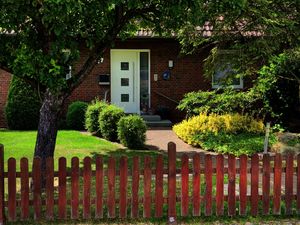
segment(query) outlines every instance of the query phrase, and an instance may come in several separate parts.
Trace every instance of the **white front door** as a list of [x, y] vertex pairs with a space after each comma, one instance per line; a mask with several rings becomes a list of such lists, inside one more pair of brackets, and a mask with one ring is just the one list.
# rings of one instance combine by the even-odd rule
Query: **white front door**
[[139, 105], [140, 99], [139, 91], [140, 81], [138, 73], [139, 69], [139, 52], [135, 51], [117, 50], [111, 50], [111, 102], [123, 108], [126, 113], [139, 113]]

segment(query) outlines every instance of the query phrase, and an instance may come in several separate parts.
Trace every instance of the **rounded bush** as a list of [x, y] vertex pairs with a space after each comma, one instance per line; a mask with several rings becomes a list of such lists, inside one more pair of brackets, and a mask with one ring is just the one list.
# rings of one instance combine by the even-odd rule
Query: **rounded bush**
[[67, 127], [70, 129], [79, 130], [83, 130], [84, 128], [85, 114], [88, 104], [84, 102], [80, 101], [75, 101], [69, 105], [66, 117]]
[[9, 89], [8, 98], [7, 103], [5, 109], [5, 114], [7, 122], [9, 128], [15, 130], [28, 130], [37, 129], [39, 120], [39, 112], [41, 105], [38, 95], [28, 84], [18, 77], [14, 76], [11, 82]]
[[146, 138], [146, 129], [147, 129], [145, 121], [139, 116], [135, 115], [129, 115], [131, 116], [122, 117], [118, 123], [118, 138], [123, 145], [129, 148], [136, 149], [140, 149], [144, 147], [144, 145]]
[[218, 134], [218, 133], [233, 134], [245, 133], [262, 134], [264, 131], [264, 125], [262, 120], [257, 120], [252, 117], [238, 114], [226, 114], [222, 115], [201, 113], [199, 116], [195, 116], [187, 120], [185, 120], [178, 124], [173, 127], [174, 132], [183, 140], [189, 144], [194, 145], [195, 140], [194, 139], [194, 135]]
[[92, 133], [96, 133], [97, 135], [101, 135], [101, 133], [99, 127], [99, 115], [102, 110], [109, 105], [106, 102], [102, 101], [95, 100], [90, 104], [88, 106], [85, 115], [85, 127], [88, 131]]
[[125, 113], [123, 109], [118, 107], [114, 105], [109, 105], [103, 109], [99, 116], [99, 123], [100, 131], [103, 137], [108, 140], [112, 141], [116, 141], [117, 139], [117, 125], [120, 119], [124, 116], [125, 116]]

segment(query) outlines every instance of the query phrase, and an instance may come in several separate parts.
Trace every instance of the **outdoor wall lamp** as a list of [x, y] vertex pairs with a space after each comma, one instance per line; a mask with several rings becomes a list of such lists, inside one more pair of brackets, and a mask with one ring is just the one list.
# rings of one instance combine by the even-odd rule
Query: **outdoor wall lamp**
[[97, 60], [97, 64], [103, 63], [104, 62], [104, 58], [102, 56], [101, 58]]

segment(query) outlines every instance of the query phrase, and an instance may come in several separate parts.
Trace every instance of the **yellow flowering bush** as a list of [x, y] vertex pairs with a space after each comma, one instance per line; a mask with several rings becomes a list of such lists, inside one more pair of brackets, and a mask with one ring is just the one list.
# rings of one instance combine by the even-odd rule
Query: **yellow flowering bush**
[[218, 135], [219, 133], [226, 134], [236, 134], [243, 133], [260, 134], [264, 132], [264, 126], [263, 121], [254, 119], [253, 117], [247, 115], [233, 114], [225, 114], [223, 115], [202, 113], [199, 115], [183, 121], [177, 125], [173, 126], [173, 130], [177, 135], [181, 139], [189, 144], [196, 146], [200, 145], [199, 141], [194, 137], [196, 136], [209, 134]]

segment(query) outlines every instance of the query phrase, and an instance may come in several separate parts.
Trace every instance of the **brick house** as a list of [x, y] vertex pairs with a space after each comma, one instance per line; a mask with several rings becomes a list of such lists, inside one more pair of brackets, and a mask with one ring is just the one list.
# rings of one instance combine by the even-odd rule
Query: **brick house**
[[[142, 114], [145, 113], [155, 113], [160, 109], [170, 109], [169, 119], [175, 122], [182, 118], [183, 114], [176, 110], [177, 103], [182, 99], [184, 94], [188, 92], [200, 90], [207, 90], [213, 87], [211, 81], [205, 78], [203, 74], [203, 60], [207, 57], [209, 50], [202, 50], [192, 55], [180, 55], [180, 44], [173, 38], [161, 38], [153, 36], [150, 32], [140, 31], [136, 37], [124, 41], [118, 40], [113, 49], [106, 51], [103, 58], [84, 81], [72, 94], [67, 100], [66, 105], [73, 101], [78, 100], [89, 102], [96, 98], [105, 99], [124, 108], [126, 112]], [[6, 101], [10, 77], [0, 70], [0, 127], [5, 127], [4, 108]], [[81, 53], [81, 58], [85, 57], [84, 49]], [[71, 69], [76, 70], [76, 68]]]

